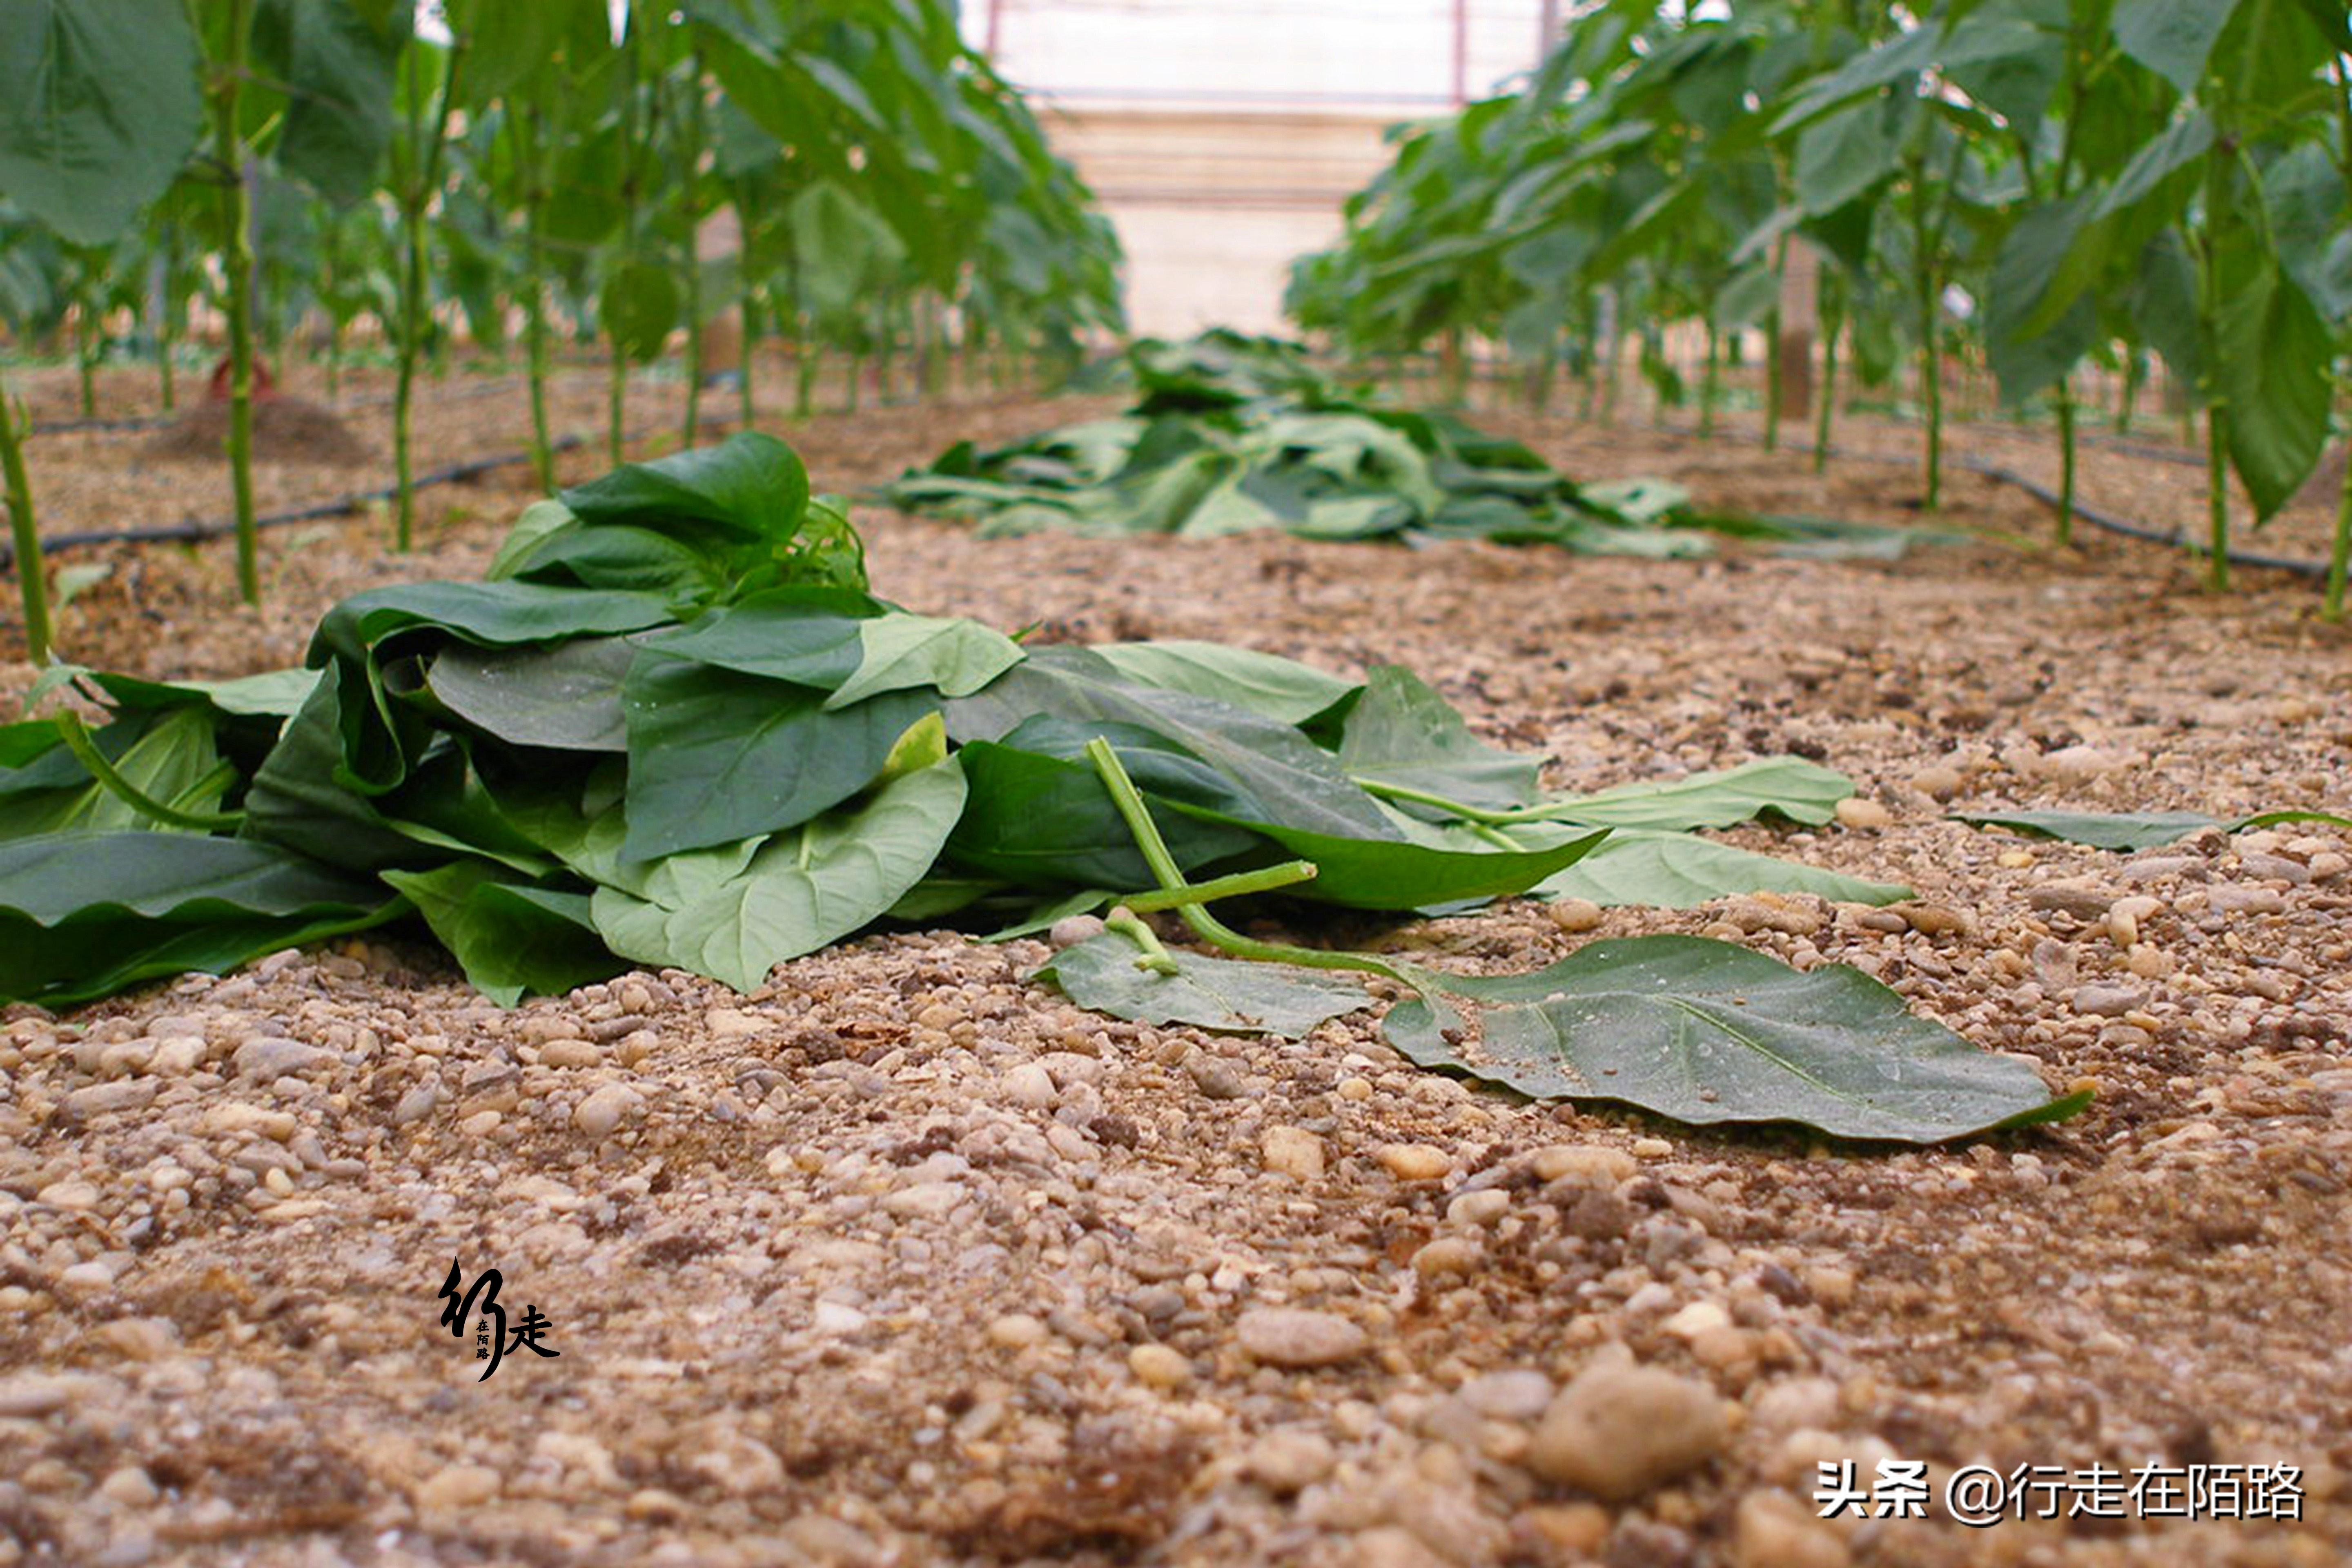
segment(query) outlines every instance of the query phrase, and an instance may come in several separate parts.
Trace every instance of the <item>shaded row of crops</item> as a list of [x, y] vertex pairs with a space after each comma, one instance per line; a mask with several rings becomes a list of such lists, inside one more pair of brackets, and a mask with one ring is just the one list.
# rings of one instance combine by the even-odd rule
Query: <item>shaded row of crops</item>
[[[1827, 448], [1841, 372], [1883, 386], [1910, 357], [1925, 429], [1925, 500], [1939, 502], [1944, 358], [1981, 354], [2011, 403], [2047, 405], [2062, 451], [2061, 536], [2073, 519], [2077, 374], [2103, 364], [2130, 396], [2155, 357], [2206, 416], [2210, 579], [2227, 584], [2232, 476], [2265, 521], [2310, 477], [2326, 444], [2352, 339], [2352, 30], [2343, 5], [2322, 0], [2000, 0], [1941, 5], [1915, 25], [1890, 8], [1735, 0], [1702, 19], [1665, 14], [1651, 0], [1591, 5], [1524, 88], [1401, 135], [1394, 163], [1352, 202], [1343, 241], [1297, 265], [1289, 302], [1297, 320], [1354, 354], [1388, 354], [1483, 338], [1504, 346], [1540, 383], [1559, 371], [1613, 377], [1629, 337], [1663, 395], [1680, 395], [1664, 329], [1695, 321], [1709, 343], [1703, 401], [1711, 402], [1727, 341], [1759, 330], [1767, 339], [1767, 442], [1781, 424], [1783, 282], [1799, 247], [1818, 257], [1822, 359], [1816, 449]], [[2326, 593], [2328, 614], [2340, 616], [2352, 541], [2352, 488], [2347, 490]]]
[[[1116, 240], [1018, 96], [960, 41], [951, 6], [938, 0], [702, 0], [611, 13], [604, 0], [34, 0], [0, 10], [0, 319], [17, 342], [43, 341], [71, 322], [86, 365], [104, 351], [106, 322], [145, 321], [166, 383], [192, 309], [224, 319], [231, 345], [229, 446], [241, 522], [252, 517], [249, 453], [257, 342], [283, 338], [299, 320], [382, 323], [394, 351], [395, 545], [412, 537], [410, 411], [419, 369], [452, 325], [495, 344], [518, 322], [529, 362], [539, 472], [552, 474], [544, 388], [557, 336], [594, 333], [610, 354], [610, 442], [625, 429], [627, 375], [684, 333], [688, 390], [684, 438], [697, 438], [707, 323], [732, 310], [752, 342], [772, 332], [798, 346], [804, 400], [822, 345], [857, 358], [953, 342], [1068, 353], [1083, 332], [1118, 324]], [[0, 415], [20, 562], [38, 559], [21, 460], [22, 414]], [[47, 642], [38, 574], [24, 572], [35, 657]], [[740, 246], [713, 260], [697, 237], [730, 213]], [[240, 584], [248, 600], [259, 592], [250, 527], [240, 530]], [[742, 354], [743, 400], [757, 355]]]

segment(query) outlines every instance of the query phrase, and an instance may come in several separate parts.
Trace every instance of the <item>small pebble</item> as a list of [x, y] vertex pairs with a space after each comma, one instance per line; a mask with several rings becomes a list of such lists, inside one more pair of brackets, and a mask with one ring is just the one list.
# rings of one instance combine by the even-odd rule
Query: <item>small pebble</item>
[[1846, 1568], [1851, 1562], [1851, 1552], [1836, 1531], [1797, 1500], [1780, 1491], [1759, 1489], [1741, 1498], [1735, 1514], [1735, 1560], [1739, 1568]]
[[1190, 1361], [1179, 1352], [1160, 1343], [1145, 1342], [1132, 1347], [1128, 1357], [1129, 1368], [1139, 1381], [1151, 1387], [1163, 1390], [1173, 1390], [1190, 1384], [1193, 1375]]
[[1628, 1501], [1708, 1461], [1725, 1447], [1728, 1436], [1721, 1400], [1707, 1384], [1662, 1370], [1605, 1362], [1588, 1368], [1552, 1401], [1527, 1452], [1527, 1465], [1543, 1479], [1580, 1489], [1607, 1501]]
[[1276, 1125], [1266, 1129], [1261, 1137], [1261, 1150], [1266, 1170], [1304, 1182], [1318, 1181], [1326, 1172], [1326, 1158], [1321, 1139], [1306, 1130], [1289, 1125]]
[[1454, 1161], [1444, 1150], [1426, 1144], [1409, 1143], [1383, 1145], [1376, 1156], [1381, 1165], [1399, 1180], [1412, 1182], [1438, 1180], [1451, 1172]]
[[444, 1468], [412, 1490], [412, 1499], [421, 1512], [447, 1513], [478, 1506], [498, 1496], [503, 1487], [503, 1479], [497, 1469], [478, 1464], [458, 1463]]
[[1294, 1494], [1326, 1479], [1335, 1467], [1338, 1458], [1332, 1444], [1319, 1434], [1296, 1427], [1279, 1429], [1264, 1435], [1250, 1446], [1244, 1459], [1245, 1473], [1278, 1496]]
[[1100, 917], [1090, 914], [1077, 914], [1064, 917], [1055, 921], [1049, 929], [1048, 939], [1051, 946], [1057, 950], [1072, 947], [1103, 935], [1108, 928]]
[[1597, 929], [1604, 922], [1604, 912], [1599, 904], [1588, 900], [1571, 897], [1556, 900], [1548, 904], [1546, 911], [1556, 928], [1565, 933], [1576, 934]]
[[575, 1127], [589, 1137], [600, 1139], [611, 1134], [624, 1120], [641, 1106], [641, 1097], [625, 1084], [605, 1084], [587, 1095], [574, 1110], [572, 1120]]
[[1875, 801], [1860, 796], [1850, 796], [1838, 802], [1834, 809], [1836, 818], [1841, 825], [1851, 829], [1876, 830], [1893, 826], [1894, 818], [1888, 808]]
[[1256, 1361], [1285, 1367], [1317, 1367], [1336, 1364], [1360, 1356], [1370, 1349], [1370, 1337], [1353, 1321], [1327, 1311], [1291, 1308], [1255, 1308], [1242, 1313], [1234, 1331], [1242, 1348]]

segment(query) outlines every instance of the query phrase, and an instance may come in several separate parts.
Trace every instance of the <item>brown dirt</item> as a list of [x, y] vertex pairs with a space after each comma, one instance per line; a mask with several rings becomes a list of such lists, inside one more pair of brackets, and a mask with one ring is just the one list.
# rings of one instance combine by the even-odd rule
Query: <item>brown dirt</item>
[[[785, 966], [750, 999], [681, 974], [637, 975], [502, 1014], [420, 946], [370, 941], [169, 985], [53, 1019], [19, 1009], [0, 1054], [0, 1560], [234, 1563], [995, 1562], [1733, 1564], [2334, 1564], [2352, 1550], [2347, 1183], [2352, 1183], [2352, 882], [2343, 835], [2286, 827], [2131, 858], [1974, 832], [1948, 808], [2352, 805], [2352, 641], [2315, 618], [2312, 587], [2254, 573], [2235, 597], [2203, 596], [2176, 553], [2089, 533], [2069, 552], [2015, 491], [1955, 476], [1948, 519], [1999, 537], [1884, 564], [1799, 563], [1753, 551], [1662, 565], [1459, 545], [1421, 552], [1278, 540], [988, 542], [928, 521], [867, 518], [878, 590], [915, 608], [1106, 637], [1219, 637], [1352, 671], [1391, 659], [1421, 669], [1496, 740], [1546, 754], [1554, 784], [1585, 788], [1796, 750], [1849, 772], [1885, 821], [1730, 838], [1918, 889], [1909, 918], [1796, 899], [1606, 913], [1588, 934], [1534, 905], [1343, 933], [1491, 970], [1536, 964], [1597, 935], [1708, 931], [1806, 964], [1857, 963], [1981, 1044], [2034, 1058], [2053, 1087], [2095, 1082], [2095, 1109], [2064, 1126], [1915, 1153], [1833, 1151], [1795, 1135], [1696, 1132], [1602, 1107], [1521, 1106], [1412, 1070], [1360, 1016], [1287, 1047], [1104, 1022], [1022, 982], [1046, 950], [929, 933], [872, 938]], [[527, 493], [519, 476], [430, 497], [425, 549], [385, 558], [379, 514], [272, 539], [268, 610], [228, 609], [226, 546], [130, 552], [68, 612], [68, 654], [157, 676], [235, 674], [289, 661], [331, 599], [380, 580], [476, 573]], [[2302, 1520], [1813, 1521], [1816, 1464], [1889, 1457], [1953, 1467], [2293, 1464], [2303, 1468]], [[1664, 472], [1715, 503], [1902, 521], [1916, 483], [1897, 465], [1806, 466], [1748, 447], [1487, 416], [1587, 476]], [[1607, 1501], [1570, 1482], [1536, 1418], [1558, 1385], [1627, 1359], [1666, 1370], [1726, 1412], [1697, 1468]], [[992, 440], [1073, 416], [1072, 405], [1007, 403], [830, 416], [792, 432], [824, 487], [866, 484], [966, 435]], [[52, 528], [176, 515], [197, 502], [92, 437], [36, 443]], [[554, 1361], [515, 1352], [488, 1383], [436, 1319], [452, 1257], [548, 1316]], [[2085, 490], [2160, 523], [2197, 517], [2194, 468], [2095, 453]], [[1280, 1366], [1244, 1315], [1276, 1305], [1343, 1318], [1364, 1345], [1327, 1366]], [[520, 400], [482, 397], [427, 408], [436, 461], [513, 443]], [[566, 391], [565, 426], [593, 429], [594, 384]], [[1899, 451], [1908, 433], [1855, 423], [1841, 439]], [[2312, 547], [2316, 510], [2262, 542]]]
[[[251, 447], [257, 461], [343, 468], [383, 461], [381, 456], [355, 436], [341, 418], [331, 409], [303, 398], [281, 396], [255, 404]], [[231, 412], [227, 405], [203, 401], [147, 439], [142, 447], [142, 455], [162, 461], [222, 463]]]

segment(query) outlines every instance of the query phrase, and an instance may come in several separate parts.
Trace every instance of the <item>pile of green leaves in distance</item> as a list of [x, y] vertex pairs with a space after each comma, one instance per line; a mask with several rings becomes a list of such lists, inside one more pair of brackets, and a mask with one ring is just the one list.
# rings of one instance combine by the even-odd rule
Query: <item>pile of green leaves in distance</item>
[[1139, 396], [1123, 416], [1063, 426], [985, 453], [965, 441], [886, 488], [883, 498], [904, 510], [980, 519], [984, 536], [1059, 530], [1102, 536], [1160, 532], [1205, 537], [1266, 529], [1323, 540], [1483, 538], [1511, 543], [1549, 543], [1583, 552], [1665, 557], [1706, 553], [1706, 538], [1682, 527], [1688, 495], [1656, 479], [1581, 486], [1559, 475], [1523, 444], [1485, 434], [1449, 415], [1387, 407], [1322, 378], [1297, 345], [1216, 330], [1179, 344], [1147, 339], [1126, 351], [1123, 364]]
[[[1488, 747], [1435, 690], [1394, 666], [1355, 683], [1280, 658], [1204, 642], [1026, 647], [973, 621], [911, 614], [868, 593], [860, 539], [780, 441], [750, 435], [612, 473], [525, 511], [484, 580], [374, 588], [341, 602], [318, 626], [306, 668], [223, 682], [160, 682], [66, 667], [51, 671], [37, 699], [70, 681], [111, 715], [94, 731], [70, 712], [0, 727], [0, 997], [60, 1005], [414, 915], [486, 994], [508, 1003], [644, 966], [686, 969], [748, 992], [783, 962], [881, 922], [964, 919], [1022, 929], [1120, 901], [1198, 904], [1187, 879], [1373, 910], [1454, 910], [1526, 891], [1678, 902], [1761, 886], [1877, 900], [1901, 896], [1691, 837], [1768, 811], [1820, 823], [1851, 785], [1797, 758], [1578, 797], [1543, 794], [1535, 760]], [[1637, 1016], [1696, 1071], [1726, 1049], [1765, 1075], [1772, 1094], [1722, 1101], [1728, 1120], [1797, 1117], [1846, 1136], [1943, 1138], [2048, 1108], [2038, 1077], [1906, 1015], [1893, 994], [1803, 976], [1719, 943], [1701, 943], [1667, 968], [1691, 993], [1598, 1001], [1613, 1032]], [[1774, 1016], [1752, 1040], [1736, 1017], [1686, 1028], [1673, 1009], [1753, 982], [1741, 962], [1844, 998]], [[1596, 1067], [1583, 1090], [1560, 1053], [1538, 1072], [1451, 1063], [1531, 1090], [1633, 1099]], [[1162, 1004], [1132, 964], [1088, 994], [1064, 955], [1056, 976], [1087, 1005], [1127, 1015]], [[1935, 1069], [1869, 1066], [1866, 1047], [1932, 1030]], [[1279, 995], [1299, 984], [1291, 967], [1188, 958], [1231, 994], [1237, 967]], [[1525, 1005], [1549, 1019], [1574, 988], [1503, 998], [1488, 1039]], [[1406, 973], [1384, 960], [1283, 950], [1315, 963]], [[1476, 998], [1423, 976], [1424, 1004]], [[1854, 1092], [1823, 1052], [1879, 1084]], [[1212, 1026], [1265, 1027], [1255, 1012]]]

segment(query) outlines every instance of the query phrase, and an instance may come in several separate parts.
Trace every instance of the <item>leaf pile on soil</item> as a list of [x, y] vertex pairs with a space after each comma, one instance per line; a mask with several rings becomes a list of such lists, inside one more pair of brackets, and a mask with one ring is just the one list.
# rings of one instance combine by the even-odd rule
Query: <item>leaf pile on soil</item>
[[[373, 934], [52, 1016], [15, 1008], [0, 1042], [0, 1555], [165, 1563], [798, 1563], [1564, 1564], [2319, 1568], [2352, 1554], [2347, 1193], [2352, 1175], [2352, 851], [2341, 828], [2294, 822], [2123, 851], [1979, 831], [1949, 814], [2346, 811], [2352, 641], [2310, 617], [2307, 584], [2203, 596], [2177, 553], [2093, 536], [2067, 553], [1967, 546], [1889, 563], [1568, 558], [1459, 542], [1409, 554], [1286, 538], [975, 541], [950, 524], [872, 515], [876, 592], [922, 612], [1102, 640], [1214, 639], [1345, 671], [1413, 667], [1492, 744], [1543, 755], [1549, 790], [1668, 779], [1780, 752], [1832, 759], [1861, 788], [1828, 822], [1726, 828], [1723, 841], [1914, 892], [1888, 906], [1796, 892], [1714, 898], [1688, 910], [1512, 901], [1475, 916], [1340, 928], [1349, 944], [1479, 973], [1536, 969], [1596, 939], [1708, 934], [1805, 969], [1853, 964], [1976, 1040], [2101, 1091], [2080, 1120], [1947, 1148], [1863, 1156], [1798, 1135], [1684, 1132], [1631, 1114], [1517, 1102], [1419, 1070], [1351, 1014], [1295, 1043], [1100, 1018], [1026, 983], [1051, 948], [912, 931], [795, 959], [748, 998], [679, 972], [638, 971], [506, 1011], [434, 952]], [[69, 608], [68, 648], [170, 679], [233, 678], [290, 663], [333, 601], [396, 580], [479, 576], [529, 491], [520, 479], [455, 494], [415, 560], [385, 560], [371, 517], [269, 542], [270, 607], [233, 611], [227, 545], [133, 553]], [[2293, 1516], [2096, 1519], [1814, 1518], [1820, 1464], [1924, 1461], [1933, 1500], [1958, 1467], [2296, 1467]], [[1706, 507], [1903, 521], [1913, 475], [1653, 433], [1511, 419], [1510, 429], [1568, 472], [1667, 477]], [[1067, 422], [1066, 402], [832, 416], [793, 431], [814, 468], [846, 483], [882, 479], [960, 436]], [[35, 443], [36, 481], [61, 529], [173, 514], [184, 500], [91, 436]], [[488, 1382], [436, 1292], [496, 1267], [510, 1323], [535, 1304], [558, 1360], [514, 1351]], [[2197, 469], [2086, 451], [2085, 488], [2145, 519], [2196, 521]], [[520, 396], [423, 411], [439, 452], [520, 445]], [[1975, 531], [2046, 535], [2048, 518], [2010, 489], [1958, 479], [1948, 520]], [[2021, 464], [2047, 451], [2013, 432], [1969, 430], [1969, 447]], [[1907, 454], [1910, 431], [1854, 419], [1839, 441]], [[599, 405], [584, 377], [558, 427], [593, 430]], [[2320, 514], [2282, 519], [2289, 546], [2325, 550]]]
[[[253, 406], [253, 452], [257, 460], [331, 468], [348, 468], [382, 461], [381, 455], [351, 430], [341, 416], [325, 406], [299, 396], [280, 395], [257, 401]], [[229, 423], [229, 405], [205, 399], [194, 404], [175, 421], [149, 436], [140, 446], [142, 456], [172, 462], [221, 461]]]

